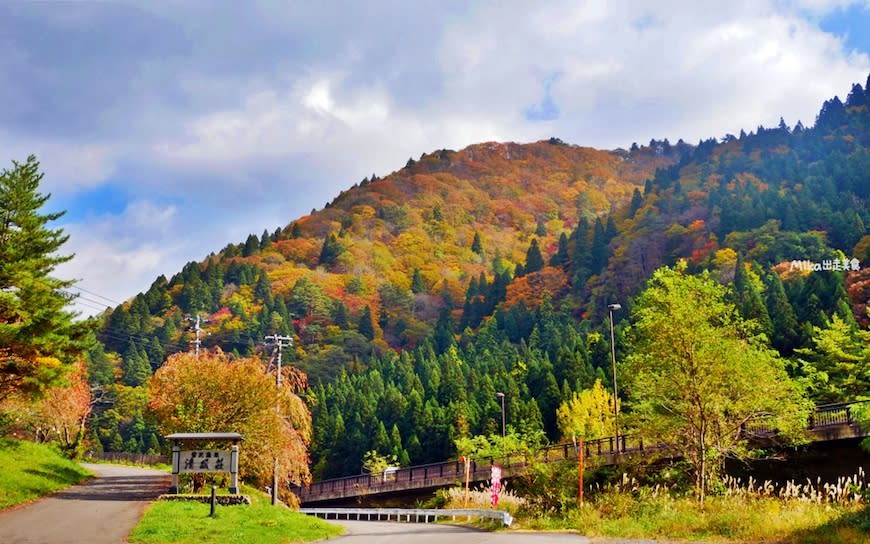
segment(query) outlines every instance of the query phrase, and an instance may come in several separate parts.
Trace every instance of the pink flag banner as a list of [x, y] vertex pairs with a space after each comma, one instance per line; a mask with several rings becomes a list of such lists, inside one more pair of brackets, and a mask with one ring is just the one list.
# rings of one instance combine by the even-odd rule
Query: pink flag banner
[[491, 490], [492, 488], [491, 500], [492, 508], [497, 508], [498, 504], [501, 487], [502, 470], [500, 466], [494, 464], [491, 468]]

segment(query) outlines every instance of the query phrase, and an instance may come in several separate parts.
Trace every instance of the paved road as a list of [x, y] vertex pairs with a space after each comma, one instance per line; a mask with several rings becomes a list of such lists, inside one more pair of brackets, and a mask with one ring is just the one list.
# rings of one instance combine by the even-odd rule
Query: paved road
[[438, 524], [356, 521], [340, 520], [335, 522], [345, 527], [348, 531], [345, 535], [335, 540], [336, 544], [404, 544], [410, 542], [414, 544], [629, 544], [655, 544], [652, 540], [592, 539], [574, 534], [560, 533], [511, 532], [489, 532], [458, 526]]
[[0, 513], [0, 544], [119, 544], [126, 541], [126, 537], [138, 521], [146, 504], [151, 500], [168, 489], [169, 477], [165, 472], [133, 467], [97, 464], [84, 465], [98, 475], [82, 485], [74, 486], [28, 505]]

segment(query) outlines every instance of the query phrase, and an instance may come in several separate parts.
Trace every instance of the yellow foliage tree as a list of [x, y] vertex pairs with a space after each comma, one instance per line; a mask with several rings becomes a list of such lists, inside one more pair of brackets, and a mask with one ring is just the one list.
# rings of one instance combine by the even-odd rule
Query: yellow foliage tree
[[307, 449], [311, 435], [311, 416], [305, 404], [297, 394], [306, 384], [305, 375], [291, 367], [284, 367], [286, 387], [277, 390], [273, 376], [266, 374], [262, 362], [255, 358], [231, 359], [221, 351], [196, 355], [188, 353], [174, 355], [151, 377], [149, 384], [149, 405], [164, 434], [179, 432], [239, 432], [245, 439], [240, 450], [240, 477], [262, 488], [271, 481], [273, 463], [276, 455], [281, 469], [278, 488], [287, 490], [287, 483], [301, 484], [310, 480]]
[[563, 402], [557, 410], [557, 420], [559, 429], [565, 439], [569, 439], [574, 436], [588, 440], [615, 435], [613, 397], [603, 385], [600, 380], [596, 380], [592, 387], [579, 393], [575, 392], [570, 400]]

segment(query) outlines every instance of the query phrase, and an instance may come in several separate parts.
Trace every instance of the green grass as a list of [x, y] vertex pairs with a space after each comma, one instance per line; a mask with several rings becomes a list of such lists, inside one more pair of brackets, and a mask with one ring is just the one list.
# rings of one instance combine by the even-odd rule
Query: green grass
[[214, 544], [252, 542], [259, 544], [278, 544], [304, 542], [326, 539], [341, 534], [343, 529], [339, 526], [280, 507], [273, 507], [262, 494], [255, 491], [245, 490], [252, 500], [252, 504], [248, 506], [218, 506], [214, 518], [209, 517], [209, 504], [167, 501], [157, 501], [148, 507], [142, 519], [129, 537], [129, 542], [136, 544], [200, 544], [205, 541]]
[[664, 496], [637, 498], [628, 493], [610, 493], [579, 509], [571, 510], [562, 516], [542, 516], [520, 519], [516, 525], [522, 528], [544, 530], [564, 529], [573, 530], [588, 536], [615, 537], [635, 539], [659, 539], [716, 542], [748, 542], [794, 544], [856, 544], [870, 542], [870, 512], [865, 505], [856, 504], [848, 505], [816, 504], [804, 501], [769, 498], [727, 497], [709, 497], [703, 510], [693, 499]]
[[51, 446], [6, 438], [0, 438], [0, 467], [3, 467], [3, 473], [0, 479], [0, 509], [27, 502], [80, 482], [88, 478], [92, 474], [75, 462], [64, 457], [61, 453]]
[[169, 473], [171, 473], [172, 468], [170, 464], [163, 463], [149, 464], [136, 463], [134, 462], [123, 460], [107, 460], [86, 456], [83, 461], [89, 463], [98, 464], [131, 466], [136, 467], [152, 469]]

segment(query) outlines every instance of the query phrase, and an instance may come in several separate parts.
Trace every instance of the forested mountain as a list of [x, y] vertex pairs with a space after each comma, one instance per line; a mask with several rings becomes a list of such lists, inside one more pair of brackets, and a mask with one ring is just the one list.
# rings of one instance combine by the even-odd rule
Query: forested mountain
[[255, 233], [200, 262], [191, 262], [172, 278], [158, 277], [150, 289], [104, 315], [102, 346], [91, 353], [90, 377], [92, 384], [122, 383], [117, 390], [128, 399], [97, 415], [94, 440], [107, 449], [149, 449], [157, 442], [136, 392], [169, 353], [187, 350], [196, 333], [192, 324], [200, 316], [202, 346], [246, 355], [261, 351], [265, 335], [288, 335], [295, 340], [288, 359], [307, 373], [312, 384], [308, 398], [314, 420], [313, 471], [316, 478], [358, 472], [366, 450], [395, 454], [403, 464], [436, 461], [455, 454], [453, 438], [499, 429], [502, 410], [496, 392], [504, 392], [509, 426], [543, 431], [556, 440], [555, 410], [572, 392], [590, 387], [596, 378], [611, 380], [607, 304], [618, 301], [617, 358], [630, 303], [656, 268], [686, 259], [691, 270], [711, 270], [728, 285], [743, 316], [755, 319], [779, 352], [790, 357], [813, 346], [814, 329], [827, 327], [833, 317], [855, 329], [868, 326], [867, 304], [870, 297], [870, 90], [855, 84], [844, 102], [836, 97], [824, 103], [813, 127], [766, 127], [693, 144], [663, 140], [625, 150], [601, 151], [567, 144], [556, 138], [531, 144], [489, 143], [425, 154], [388, 176], [366, 178], [320, 209], [272, 232]]

